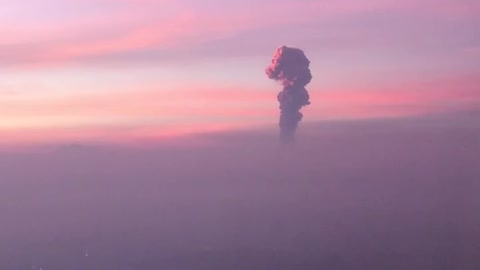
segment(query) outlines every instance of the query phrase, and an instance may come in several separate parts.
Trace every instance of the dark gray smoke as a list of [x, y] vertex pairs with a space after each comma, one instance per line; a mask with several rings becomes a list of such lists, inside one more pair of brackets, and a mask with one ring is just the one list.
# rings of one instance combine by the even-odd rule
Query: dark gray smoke
[[283, 143], [293, 143], [295, 131], [303, 116], [300, 110], [302, 107], [310, 104], [308, 92], [305, 87], [311, 80], [312, 76], [309, 67], [310, 62], [301, 49], [282, 46], [276, 50], [271, 64], [266, 68], [265, 72], [270, 79], [281, 81], [284, 89], [278, 94], [277, 98], [280, 104], [281, 113], [279, 122], [280, 132], [280, 138]]

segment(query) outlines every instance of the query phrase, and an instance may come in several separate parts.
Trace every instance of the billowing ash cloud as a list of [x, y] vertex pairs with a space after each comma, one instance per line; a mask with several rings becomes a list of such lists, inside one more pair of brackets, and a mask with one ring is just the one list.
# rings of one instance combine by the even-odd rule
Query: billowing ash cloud
[[280, 106], [281, 113], [279, 122], [281, 142], [288, 143], [293, 142], [296, 129], [303, 116], [300, 110], [302, 107], [310, 104], [308, 92], [305, 87], [311, 80], [312, 76], [309, 67], [310, 62], [301, 49], [282, 46], [276, 50], [271, 65], [266, 68], [265, 72], [270, 79], [281, 81], [283, 85], [283, 89], [277, 96]]

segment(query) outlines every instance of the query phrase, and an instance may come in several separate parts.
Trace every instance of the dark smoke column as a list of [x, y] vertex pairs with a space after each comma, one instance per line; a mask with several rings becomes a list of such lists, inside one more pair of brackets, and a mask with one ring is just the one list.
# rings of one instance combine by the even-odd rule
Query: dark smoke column
[[305, 87], [311, 80], [312, 76], [309, 67], [310, 62], [307, 58], [302, 50], [285, 46], [276, 49], [271, 65], [266, 68], [265, 72], [270, 79], [281, 81], [284, 89], [278, 94], [277, 98], [280, 104], [281, 113], [279, 122], [280, 132], [280, 138], [283, 143], [293, 143], [295, 131], [303, 116], [300, 110], [302, 107], [310, 104], [308, 92]]

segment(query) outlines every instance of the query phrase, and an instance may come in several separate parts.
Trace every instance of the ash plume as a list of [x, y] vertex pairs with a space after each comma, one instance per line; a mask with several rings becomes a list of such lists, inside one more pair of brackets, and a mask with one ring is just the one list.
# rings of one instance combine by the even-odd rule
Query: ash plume
[[310, 62], [301, 49], [283, 46], [276, 49], [272, 62], [265, 70], [266, 73], [269, 78], [281, 82], [283, 86], [283, 90], [278, 94], [277, 98], [280, 104], [280, 117], [279, 121], [280, 133], [280, 138], [283, 143], [292, 143], [294, 140], [294, 135], [297, 127], [303, 116], [300, 110], [302, 107], [310, 104], [308, 92], [305, 87], [311, 80], [312, 76], [309, 67]]

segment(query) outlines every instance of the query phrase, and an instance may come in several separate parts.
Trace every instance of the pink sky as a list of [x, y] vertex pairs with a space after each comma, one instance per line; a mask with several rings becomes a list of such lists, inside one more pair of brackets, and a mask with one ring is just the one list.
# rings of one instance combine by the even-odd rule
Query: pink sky
[[276, 0], [216, 0], [207, 2], [192, 0], [96, 0], [54, 0], [46, 8], [44, 0], [11, 2], [0, 10], [2, 21], [0, 28], [0, 114], [0, 138], [7, 142], [30, 142], [59, 140], [156, 136], [263, 125], [275, 125], [278, 113], [276, 95], [281, 86], [268, 80], [263, 71], [270, 61], [276, 46], [285, 45], [302, 48], [310, 59], [313, 81], [308, 87], [312, 97], [312, 105], [305, 109], [305, 121], [418, 115], [476, 109], [480, 107], [479, 81], [480, 65], [479, 1], [457, 0], [426, 0], [414, 1], [370, 0], [366, 1]]

